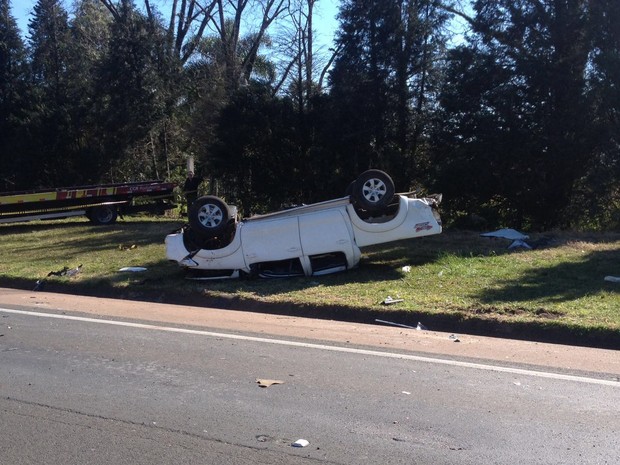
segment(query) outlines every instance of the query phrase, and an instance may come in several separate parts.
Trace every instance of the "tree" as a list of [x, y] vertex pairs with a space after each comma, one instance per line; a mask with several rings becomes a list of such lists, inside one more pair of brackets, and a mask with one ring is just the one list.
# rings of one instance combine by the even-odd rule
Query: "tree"
[[356, 173], [371, 167], [380, 167], [395, 174], [396, 184], [408, 186], [416, 175], [428, 112], [433, 103], [437, 57], [444, 47], [445, 41], [444, 27], [448, 17], [436, 2], [423, 0], [355, 1], [343, 1], [340, 13], [341, 24], [337, 40], [340, 50], [331, 73], [331, 91], [338, 113], [338, 126], [342, 128], [341, 157], [349, 163]]
[[35, 109], [31, 115], [31, 138], [25, 142], [29, 148], [28, 153], [28, 160], [24, 160], [31, 169], [31, 181], [33, 185], [48, 186], [58, 185], [68, 180], [79, 181], [79, 174], [75, 169], [73, 153], [67, 148], [71, 146], [71, 136], [70, 101], [68, 92], [70, 77], [68, 73], [68, 66], [70, 59], [70, 33], [67, 13], [59, 0], [39, 0], [34, 7], [34, 14], [29, 23], [29, 31], [30, 59], [32, 71], [32, 81], [35, 92]]
[[[213, 13], [217, 0], [180, 0], [173, 0], [171, 5], [167, 28], [164, 28], [166, 37], [165, 46], [161, 51], [176, 58], [180, 64], [186, 64], [193, 55], [203, 37], [208, 24], [213, 20]], [[106, 7], [117, 21], [122, 20], [124, 10], [130, 7], [135, 10], [135, 5], [127, 0], [116, 2], [109, 0], [99, 0]], [[144, 0], [144, 7], [148, 20], [155, 30], [163, 26], [163, 21], [157, 8], [148, 0]]]
[[304, 175], [297, 150], [294, 110], [289, 99], [273, 98], [270, 86], [259, 83], [253, 83], [236, 91], [227, 107], [222, 109], [218, 122], [217, 139], [210, 147], [211, 156], [210, 165], [212, 172], [226, 184], [229, 188], [226, 194], [230, 201], [238, 202], [244, 215], [260, 212], [281, 207], [283, 199], [287, 202], [294, 203], [304, 201], [301, 181]]
[[[452, 79], [443, 100], [445, 109], [459, 106], [468, 110], [459, 112], [448, 111], [453, 129], [451, 146], [459, 148], [445, 157], [474, 161], [473, 170], [490, 174], [495, 180], [492, 185], [501, 185], [493, 200], [483, 181], [481, 191], [473, 192], [477, 180], [460, 178], [460, 185], [467, 184], [470, 188], [461, 192], [482, 204], [501, 203], [516, 223], [544, 229], [556, 226], [566, 226], [569, 217], [567, 209], [574, 192], [576, 182], [592, 161], [593, 138], [591, 122], [592, 114], [586, 99], [589, 59], [592, 49], [589, 2], [585, 0], [478, 0], [474, 2], [474, 16], [461, 15], [474, 27], [469, 44], [451, 56]], [[487, 83], [487, 87], [476, 86], [476, 94], [467, 93], [471, 82]], [[476, 154], [487, 153], [480, 159]], [[492, 124], [483, 124], [485, 118]]]
[[76, 170], [82, 174], [82, 182], [95, 183], [108, 169], [107, 162], [108, 158], [103, 150], [102, 107], [96, 103], [101, 100], [96, 87], [98, 74], [103, 63], [109, 54], [110, 30], [112, 17], [98, 0], [80, 0], [75, 3], [73, 18], [70, 25], [71, 30], [70, 59], [68, 65], [70, 79], [68, 92], [71, 103], [71, 116], [73, 136], [72, 149], [76, 155]]
[[157, 177], [160, 169], [158, 154], [152, 147], [158, 125], [165, 121], [170, 100], [167, 91], [167, 73], [171, 68], [171, 63], [160, 53], [167, 41], [162, 29], [153, 28], [151, 22], [131, 4], [124, 2], [118, 10], [119, 17], [111, 24], [109, 50], [105, 58], [100, 64], [96, 86], [102, 124], [101, 132], [104, 136], [103, 143], [108, 160], [106, 166], [115, 165], [115, 169], [108, 174], [111, 181], [120, 178], [137, 179]]
[[539, 149], [535, 135], [536, 116], [532, 115], [529, 102], [520, 98], [524, 91], [522, 81], [513, 78], [512, 70], [490, 53], [482, 53], [475, 47], [460, 46], [448, 53], [449, 66], [446, 72], [438, 110], [433, 116], [432, 165], [438, 176], [433, 189], [443, 193], [448, 202], [443, 202], [446, 219], [474, 215], [485, 220], [485, 224], [467, 224], [473, 226], [492, 227], [502, 225], [520, 228], [524, 226], [524, 211], [521, 207], [527, 205], [531, 195], [531, 184], [539, 172], [531, 168]]
[[[148, 51], [151, 69], [149, 80], [155, 78], [157, 82], [152, 81], [153, 95], [140, 97], [139, 87], [135, 87], [132, 99], [125, 95], [117, 103], [132, 102], [132, 109], [155, 104], [148, 114], [144, 107], [139, 110], [140, 116], [150, 115], [151, 121], [142, 126], [152, 128], [141, 140], [143, 155], [150, 154], [153, 160], [163, 157], [166, 161], [168, 176], [179, 160], [191, 154], [200, 156], [205, 150], [202, 140], [206, 127], [216, 116], [211, 112], [219, 109], [241, 85], [245, 85], [256, 75], [268, 76], [269, 81], [273, 80], [273, 67], [262, 58], [258, 49], [267, 42], [267, 30], [284, 10], [285, 0], [263, 0], [251, 3], [247, 0], [193, 0], [173, 1], [167, 23], [149, 0], [144, 0], [143, 14], [128, 0], [117, 1], [101, 0], [114, 18], [113, 41], [119, 40], [127, 26], [127, 10], [143, 22], [142, 49]], [[114, 45], [111, 49], [119, 67], [127, 51]], [[242, 35], [241, 23], [258, 24], [256, 29]], [[216, 36], [206, 37], [207, 26], [216, 31]], [[224, 86], [224, 95], [211, 86]], [[110, 104], [118, 93], [111, 92]], [[136, 137], [140, 131], [131, 130]], [[247, 20], [251, 16], [256, 22]], [[134, 52], [131, 57], [140, 56]], [[213, 133], [207, 127], [206, 133]], [[205, 76], [208, 81], [200, 81]], [[216, 101], [208, 100], [216, 96]], [[125, 137], [125, 147], [129, 138]]]
[[315, 53], [314, 32], [313, 28], [314, 20], [314, 10], [318, 0], [297, 0], [290, 2], [288, 16], [291, 23], [285, 27], [283, 33], [278, 36], [280, 54], [283, 56], [279, 80], [275, 85], [274, 91], [278, 94], [284, 86], [285, 93], [295, 100], [300, 112], [305, 111], [311, 100], [321, 89], [325, 67], [318, 77], [317, 73], [317, 63]]
[[618, 26], [620, 19], [620, 4], [614, 0], [591, 2], [590, 27], [593, 39], [593, 46], [589, 65], [587, 93], [588, 105], [593, 110], [591, 121], [594, 145], [590, 167], [577, 182], [577, 189], [571, 207], [574, 211], [583, 212], [583, 217], [579, 219], [578, 226], [616, 229], [620, 228], [620, 89], [617, 85], [620, 81], [620, 30]]
[[[241, 85], [248, 84], [258, 62], [260, 46], [265, 42], [267, 31], [274, 21], [286, 11], [287, 2], [283, 0], [259, 0], [250, 6], [249, 0], [217, 0], [215, 20], [213, 24], [219, 36], [226, 73], [226, 83], [229, 94], [234, 93]], [[241, 28], [243, 18], [256, 13], [256, 21], [257, 27], [243, 35]]]
[[28, 103], [28, 88], [27, 84], [28, 74], [25, 48], [16, 22], [11, 13], [10, 0], [0, 0], [0, 174], [0, 190], [10, 190], [21, 187], [24, 181], [25, 171], [19, 171], [19, 134], [24, 128], [26, 121], [26, 110]]

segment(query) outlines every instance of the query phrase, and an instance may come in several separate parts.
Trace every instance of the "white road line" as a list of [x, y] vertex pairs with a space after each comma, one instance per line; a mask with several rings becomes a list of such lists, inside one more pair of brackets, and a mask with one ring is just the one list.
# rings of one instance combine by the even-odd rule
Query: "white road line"
[[607, 386], [620, 387], [619, 381], [601, 379], [555, 373], [467, 362], [397, 353], [386, 352], [328, 345], [324, 344], [309, 343], [231, 334], [200, 330], [118, 321], [39, 312], [0, 308], [0, 312], [31, 316], [84, 322], [143, 329], [205, 336], [210, 337], [248, 341], [288, 346], [372, 356], [407, 360], [474, 369], [567, 381]]

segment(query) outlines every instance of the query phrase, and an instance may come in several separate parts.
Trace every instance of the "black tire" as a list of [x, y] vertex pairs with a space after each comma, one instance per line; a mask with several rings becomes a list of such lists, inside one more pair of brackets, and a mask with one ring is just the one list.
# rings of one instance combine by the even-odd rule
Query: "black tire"
[[117, 207], [114, 205], [102, 205], [94, 207], [87, 211], [87, 217], [93, 224], [98, 225], [107, 225], [115, 223], [118, 215]]
[[193, 231], [204, 238], [208, 238], [217, 236], [225, 231], [231, 218], [230, 211], [227, 204], [220, 198], [213, 196], [204, 196], [199, 198], [192, 204], [188, 213], [188, 217], [190, 225]]
[[386, 208], [391, 202], [394, 196], [395, 190], [394, 184], [390, 176], [386, 173], [382, 171], [373, 169], [365, 172], [360, 175], [355, 182], [353, 197], [357, 206], [368, 211], [376, 211]]

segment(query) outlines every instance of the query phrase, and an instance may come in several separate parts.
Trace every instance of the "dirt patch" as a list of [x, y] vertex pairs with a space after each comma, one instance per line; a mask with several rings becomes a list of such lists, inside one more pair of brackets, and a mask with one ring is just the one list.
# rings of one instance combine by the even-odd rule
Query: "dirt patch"
[[562, 318], [565, 314], [565, 313], [558, 311], [542, 308], [534, 309], [534, 310], [522, 307], [507, 307], [485, 306], [483, 307], [473, 306], [461, 309], [454, 309], [455, 311], [459, 311], [466, 314], [477, 315], [486, 315], [491, 316], [495, 315], [500, 316], [516, 316], [523, 315], [534, 316], [549, 320]]

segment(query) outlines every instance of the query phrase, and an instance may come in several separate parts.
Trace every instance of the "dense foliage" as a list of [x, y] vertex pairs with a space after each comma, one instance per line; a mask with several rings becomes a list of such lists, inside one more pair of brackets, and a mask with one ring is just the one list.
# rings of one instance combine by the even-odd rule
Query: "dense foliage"
[[451, 224], [472, 227], [508, 226], [540, 230], [559, 227], [611, 229], [620, 227], [620, 8], [616, 0], [473, 0], [469, 6], [449, 0], [340, 0], [339, 27], [331, 50], [317, 47], [314, 34], [316, 5], [330, 0], [191, 0], [167, 3], [102, 0], [77, 0], [68, 11], [62, 0], [37, 0], [26, 31], [19, 31], [8, 0], [0, 0], [0, 191], [78, 184], [159, 178], [181, 182], [190, 156], [206, 180], [202, 187], [239, 205], [245, 214], [341, 195], [357, 174], [371, 167], [389, 171], [400, 191], [418, 188], [444, 193], [443, 216]]

